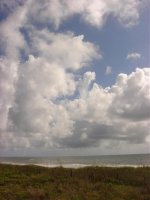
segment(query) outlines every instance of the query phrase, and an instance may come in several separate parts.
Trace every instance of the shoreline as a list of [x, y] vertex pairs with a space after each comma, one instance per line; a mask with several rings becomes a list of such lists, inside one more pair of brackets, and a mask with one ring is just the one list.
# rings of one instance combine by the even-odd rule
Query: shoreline
[[96, 156], [98, 155], [92, 156], [59, 156], [39, 157], [0, 157], [0, 163], [4, 164], [19, 165], [35, 165], [50, 168], [58, 167], [69, 168], [75, 168], [96, 167], [114, 167], [112, 168], [121, 167], [119, 168], [128, 167], [136, 168], [143, 167], [150, 167], [150, 154], [135, 154], [137, 155], [132, 154], [130, 155], [104, 155]]
[[150, 168], [150, 165], [139, 165], [123, 164], [99, 164], [95, 165], [89, 164], [81, 164], [77, 163], [65, 164], [48, 164], [44, 163], [46, 164], [38, 163], [25, 163], [9, 162], [0, 162], [0, 165], [7, 165], [24, 166], [33, 166], [49, 168], [59, 168], [61, 167], [67, 169], [77, 169], [90, 167], [91, 168], [96, 168], [94, 167], [102, 168], [106, 168], [104, 167], [109, 168], [144, 168], [142, 167]]

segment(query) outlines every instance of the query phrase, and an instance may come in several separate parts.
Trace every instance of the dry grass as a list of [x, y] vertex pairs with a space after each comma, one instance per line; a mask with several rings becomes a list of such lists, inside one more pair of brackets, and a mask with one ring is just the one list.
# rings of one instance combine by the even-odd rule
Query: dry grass
[[35, 166], [24, 166], [8, 165], [0, 164], [0, 200], [66, 200], [150, 200], [150, 168], [146, 167], [138, 168], [126, 168], [90, 167], [83, 168], [77, 169], [66, 169], [61, 167], [57, 168], [47, 168]]

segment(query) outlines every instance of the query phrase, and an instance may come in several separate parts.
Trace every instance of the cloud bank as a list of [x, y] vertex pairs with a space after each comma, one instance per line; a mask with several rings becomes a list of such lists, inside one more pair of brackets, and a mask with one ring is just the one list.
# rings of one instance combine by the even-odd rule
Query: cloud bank
[[[102, 145], [106, 140], [110, 143], [122, 141], [135, 144], [149, 142], [150, 110], [150, 68], [138, 68], [130, 74], [118, 74], [116, 81], [112, 86], [104, 88], [96, 83], [96, 74], [89, 68], [93, 60], [102, 58], [101, 51], [96, 45], [85, 40], [83, 35], [75, 35], [72, 31], [64, 32], [59, 32], [59, 28], [64, 21], [69, 19], [72, 15], [79, 15], [82, 21], [100, 29], [105, 23], [109, 15], [114, 16], [125, 28], [138, 24], [141, 1], [133, 0], [126, 0], [125, 3], [119, 0], [111, 1], [102, 1], [94, 0], [94, 3], [88, 0], [74, 1], [47, 0], [41, 1], [13, 1], [11, 5], [7, 2], [8, 7], [12, 8], [0, 25], [0, 50], [1, 54], [0, 63], [0, 146], [1, 150], [5, 148], [11, 149], [16, 148], [31, 148], [70, 147], [72, 148], [98, 146]], [[106, 74], [111, 73], [111, 68], [106, 68]], [[50, 29], [49, 24], [55, 26]]]

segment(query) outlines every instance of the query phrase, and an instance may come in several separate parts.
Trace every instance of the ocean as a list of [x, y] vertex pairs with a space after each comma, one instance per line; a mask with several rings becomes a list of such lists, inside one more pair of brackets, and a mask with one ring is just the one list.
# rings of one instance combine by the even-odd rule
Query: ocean
[[77, 168], [89, 166], [105, 166], [118, 167], [129, 166], [133, 167], [150, 166], [150, 154], [136, 154], [132, 155], [131, 154], [127, 155], [115, 155], [95, 156], [73, 156], [47, 157], [0, 157], [0, 163], [10, 164], [27, 165], [31, 164], [32, 165], [36, 165], [48, 167], [59, 167], [61, 166], [67, 168]]

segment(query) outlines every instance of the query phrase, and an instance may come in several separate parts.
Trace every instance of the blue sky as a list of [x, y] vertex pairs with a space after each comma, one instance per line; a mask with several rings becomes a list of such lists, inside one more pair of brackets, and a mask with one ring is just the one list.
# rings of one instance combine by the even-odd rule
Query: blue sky
[[150, 6], [148, 0], [140, 0], [110, 1], [94, 0], [91, 2], [87, 0], [45, 0], [41, 2], [40, 0], [11, 0], [1, 0], [0, 5], [0, 92], [1, 97], [0, 104], [0, 155], [4, 156], [15, 155], [79, 155], [111, 154], [126, 153], [150, 153], [150, 134], [149, 130], [150, 122], [150, 51], [149, 47], [150, 37]]
[[[115, 81], [116, 77], [119, 73], [130, 73], [137, 67], [149, 66], [150, 58], [149, 42], [150, 38], [150, 27], [149, 29], [150, 24], [149, 7], [146, 7], [142, 12], [138, 25], [128, 28], [123, 27], [118, 23], [114, 17], [110, 16], [105, 24], [102, 28], [98, 29], [90, 26], [86, 24], [77, 16], [71, 18], [61, 25], [58, 31], [62, 32], [70, 30], [74, 32], [77, 35], [84, 34], [85, 40], [90, 41], [95, 44], [98, 45], [101, 50], [103, 57], [103, 59], [98, 60], [94, 61], [92, 69], [96, 72], [96, 79], [98, 83], [104, 86], [108, 86], [112, 85]], [[142, 59], [132, 60], [127, 60], [126, 58], [128, 54], [133, 52], [138, 52], [142, 55]], [[112, 66], [112, 74], [108, 76], [105, 76], [105, 71], [107, 66]]]

